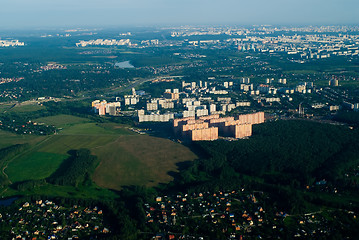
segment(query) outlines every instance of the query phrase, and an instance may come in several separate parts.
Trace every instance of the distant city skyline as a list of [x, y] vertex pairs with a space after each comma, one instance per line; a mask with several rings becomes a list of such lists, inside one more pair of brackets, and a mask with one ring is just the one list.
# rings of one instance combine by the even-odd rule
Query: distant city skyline
[[21, 28], [95, 26], [135, 26], [201, 24], [230, 24], [245, 25], [254, 24], [307, 25], [330, 25], [359, 24], [357, 13], [359, 6], [359, 1], [355, 0], [224, 0], [220, 1], [208, 0], [116, 0], [64, 0], [60, 1], [36, 0], [6, 0], [1, 3], [0, 14], [0, 28]]

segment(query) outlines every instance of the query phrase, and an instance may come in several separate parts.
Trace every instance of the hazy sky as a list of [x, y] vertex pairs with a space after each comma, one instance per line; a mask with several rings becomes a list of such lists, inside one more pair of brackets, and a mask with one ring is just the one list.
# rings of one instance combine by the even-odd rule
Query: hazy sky
[[55, 0], [1, 0], [0, 11], [0, 28], [56, 27], [61, 26], [65, 27], [76, 26], [124, 26], [139, 25], [144, 26], [148, 25], [193, 24], [235, 24], [239, 25], [256, 24], [297, 24], [301, 25], [336, 24], [359, 24], [359, 0]]

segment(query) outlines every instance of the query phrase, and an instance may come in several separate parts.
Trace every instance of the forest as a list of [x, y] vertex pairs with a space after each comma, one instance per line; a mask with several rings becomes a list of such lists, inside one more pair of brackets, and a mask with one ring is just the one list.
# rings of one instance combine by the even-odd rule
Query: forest
[[[337, 126], [306, 121], [275, 121], [253, 127], [253, 135], [250, 139], [234, 141], [225, 141], [197, 142], [192, 147], [201, 153], [201, 158], [191, 163], [189, 167], [180, 172], [173, 185], [174, 189], [178, 188], [190, 191], [230, 188], [230, 186], [243, 185], [270, 193], [279, 205], [294, 213], [306, 211], [307, 206], [304, 199], [312, 201], [320, 195], [311, 194], [315, 192], [327, 192], [336, 189], [354, 198], [358, 187], [358, 179], [346, 177], [359, 162], [359, 144], [357, 140], [359, 135], [358, 130], [352, 130], [344, 126]], [[321, 201], [330, 204], [324, 197]], [[351, 206], [359, 207], [359, 202]]]

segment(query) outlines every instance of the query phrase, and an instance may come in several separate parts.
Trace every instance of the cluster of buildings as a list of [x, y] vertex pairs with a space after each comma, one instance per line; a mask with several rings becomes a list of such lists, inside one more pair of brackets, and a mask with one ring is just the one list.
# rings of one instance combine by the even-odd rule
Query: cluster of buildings
[[[243, 188], [238, 190], [228, 191], [196, 192], [189, 194], [179, 194], [171, 196], [158, 196], [153, 203], [145, 203], [144, 206], [147, 224], [148, 225], [156, 224], [163, 231], [156, 234], [152, 239], [219, 239], [218, 235], [210, 235], [215, 231], [219, 231], [222, 235], [220, 239], [260, 239], [264, 238], [279, 239], [287, 238], [296, 239], [318, 239], [327, 238], [339, 232], [342, 233], [348, 231], [349, 226], [354, 226], [357, 222], [357, 213], [352, 211], [344, 210], [337, 210], [319, 211], [293, 215], [289, 215], [267, 202], [269, 197], [262, 192], [250, 192]], [[338, 219], [345, 219], [346, 224], [337, 224]], [[187, 235], [183, 234], [185, 228], [187, 228]], [[284, 222], [291, 222], [290, 226]]]
[[225, 117], [221, 118], [218, 114], [216, 115], [203, 116], [198, 118], [192, 117], [178, 119], [174, 119], [173, 124], [174, 131], [177, 136], [181, 136], [183, 139], [187, 139], [193, 141], [200, 141], [217, 140], [221, 136], [223, 137], [240, 138], [248, 137], [252, 135], [252, 124], [259, 124], [264, 122], [264, 112], [258, 112], [256, 113], [239, 115], [236, 119], [233, 117]]
[[[139, 41], [139, 40], [132, 41], [129, 39], [122, 39], [116, 40], [118, 39], [94, 39], [92, 40], [87, 40], [89, 41], [82, 40], [76, 43], [77, 48], [78, 47], [97, 46], [120, 46], [137, 47], [141, 48], [153, 46], [159, 46], [159, 42], [160, 43], [158, 39], [153, 39], [143, 40]], [[123, 35], [124, 34], [120, 34], [120, 36], [129, 36], [132, 34], [131, 33]]]
[[92, 208], [79, 206], [75, 205], [71, 207], [60, 206], [49, 200], [39, 200], [33, 203], [25, 202], [17, 211], [12, 213], [6, 212], [0, 212], [0, 223], [10, 227], [9, 232], [5, 233], [2, 230], [2, 234], [7, 234], [7, 239], [80, 239], [87, 238], [94, 235], [110, 233], [110, 230], [104, 226], [103, 215], [102, 210], [96, 207]]
[[138, 118], [139, 122], [169, 122], [169, 121], [174, 119], [174, 113], [166, 113], [162, 114], [158, 113], [154, 114], [144, 114], [143, 110], [138, 112]]
[[18, 41], [20, 40], [0, 40], [0, 47], [10, 47], [19, 46], [23, 46], [26, 44], [23, 42]]
[[[153, 204], [145, 203], [145, 210], [147, 224], [157, 223], [163, 229], [169, 230], [158, 235], [158, 239], [181, 239], [181, 230], [185, 227], [190, 228], [188, 239], [202, 239], [208, 236], [209, 232], [199, 232], [198, 229], [209, 229], [213, 228], [223, 233], [226, 239], [240, 239], [249, 237], [256, 228], [270, 225], [274, 232], [278, 230], [272, 227], [280, 224], [283, 219], [284, 213], [273, 214], [275, 219], [270, 219], [269, 215], [263, 207], [261, 200], [262, 197], [260, 193], [252, 193], [248, 192], [244, 189], [241, 190], [209, 192], [186, 194], [179, 194], [172, 196], [158, 196]], [[186, 219], [193, 219], [189, 224]]]
[[217, 90], [213, 83], [204, 81], [194, 82], [188, 83], [182, 80], [182, 92], [178, 89], [166, 89], [163, 94], [163, 98], [152, 98], [148, 100], [145, 105], [145, 109], [137, 110], [139, 122], [152, 121], [166, 122], [176, 118], [201, 117], [212, 115], [224, 114], [238, 107], [246, 107], [252, 104], [248, 101], [240, 101], [232, 102], [232, 99], [228, 97], [220, 97], [214, 98], [209, 96], [207, 97], [199, 97], [206, 94], [223, 95], [222, 91], [228, 94], [228, 93], [233, 86], [233, 82], [226, 82], [220, 86], [221, 89]]
[[[359, 53], [358, 35], [355, 26], [346, 28], [336, 27], [317, 27], [297, 28], [275, 27], [262, 26], [262, 27], [245, 28], [229, 27], [189, 27], [173, 28], [170, 39], [162, 40], [156, 39], [138, 40], [122, 39], [118, 40], [114, 39], [100, 39], [85, 41], [82, 40], [75, 45], [79, 47], [84, 47], [93, 45], [118, 46], [126, 45], [130, 47], [140, 48], [151, 47], [182, 46], [184, 45], [197, 47], [230, 48], [236, 48], [240, 51], [253, 51], [267, 53], [285, 53], [289, 55], [295, 55], [299, 56], [303, 59], [316, 59], [327, 58], [333, 56], [357, 56]], [[199, 39], [197, 38], [204, 35], [205, 39]], [[196, 36], [196, 40], [190, 38]], [[223, 36], [229, 37], [223, 39]], [[130, 34], [120, 35], [126, 36]], [[218, 36], [222, 36], [220, 40]]]
[[0, 84], [2, 84], [12, 82], [16, 82], [20, 81], [24, 79], [24, 77], [20, 77], [16, 78], [15, 77], [13, 78], [0, 78]]
[[56, 69], [67, 69], [67, 67], [63, 65], [54, 63], [50, 63], [45, 66], [41, 66], [40, 69], [46, 71]]
[[142, 91], [140, 91], [136, 92], [134, 88], [132, 88], [132, 94], [130, 95], [125, 95], [123, 98], [117, 97], [115, 102], [108, 102], [105, 100], [96, 100], [92, 102], [92, 107], [94, 112], [100, 115], [106, 115], [106, 114], [114, 116], [118, 115], [121, 110], [121, 105], [127, 106], [131, 106], [135, 105], [139, 103], [140, 97]]
[[262, 25], [260, 26], [254, 26], [251, 28], [230, 26], [232, 27], [196, 27], [188, 26], [174, 27], [172, 28], [171, 37], [180, 37], [203, 36], [219, 35], [238, 36], [261, 35], [271, 35], [279, 33], [289, 33], [292, 35], [297, 32], [306, 33], [351, 33], [359, 31], [358, 26], [316, 26], [296, 27], [276, 26]]
[[14, 133], [28, 135], [26, 134], [33, 135], [48, 135], [56, 133], [56, 128], [52, 125], [47, 125], [43, 123], [31, 122], [33, 121], [22, 119], [13, 119], [5, 117], [0, 117], [0, 129], [6, 130]]
[[99, 114], [100, 115], [106, 115], [106, 114], [114, 116], [118, 115], [121, 106], [121, 102], [108, 102], [105, 100], [99, 101], [101, 100], [96, 100], [92, 102], [92, 107], [95, 113]]
[[[240, 51], [252, 51], [272, 54], [273, 53], [283, 53], [301, 58], [304, 62], [305, 59], [321, 59], [328, 58], [332, 56], [358, 56], [359, 52], [359, 46], [358, 42], [359, 38], [357, 26], [347, 27], [341, 27], [329, 26], [296, 28], [261, 26], [250, 28], [226, 27], [187, 27], [173, 28], [171, 35], [172, 39], [157, 42], [156, 46], [162, 46], [185, 45], [194, 47], [213, 48], [236, 48]], [[197, 39], [203, 35], [205, 39]], [[196, 35], [196, 40], [190, 39]], [[184, 36], [187, 40], [181, 40]], [[223, 36], [228, 36], [228, 38], [223, 38]], [[222, 39], [218, 39], [220, 35]]]
[[[221, 118], [220, 115], [225, 115], [235, 109], [240, 113], [258, 111], [258, 108], [267, 107], [278, 107], [283, 110], [291, 106], [294, 112], [298, 112], [298, 103], [292, 98], [300, 98], [302, 103], [308, 99], [309, 103], [300, 104], [299, 111], [301, 116], [309, 108], [313, 110], [325, 108], [334, 111], [340, 110], [340, 104], [347, 109], [358, 110], [358, 104], [354, 103], [355, 99], [347, 98], [342, 94], [336, 92], [339, 88], [332, 89], [333, 94], [324, 89], [315, 87], [313, 82], [300, 82], [295, 85], [288, 85], [288, 78], [267, 78], [260, 82], [253, 83], [251, 79], [247, 77], [237, 79], [231, 78], [218, 79], [210, 76], [207, 81], [195, 81], [189, 82], [181, 81], [181, 87], [170, 89], [165, 89], [161, 97], [154, 98], [146, 92], [132, 89], [132, 94], [116, 98], [116, 102], [112, 103], [97, 100], [92, 103], [95, 112], [101, 115], [118, 115], [122, 106], [122, 114], [136, 116], [139, 122], [184, 122], [180, 127], [184, 127], [179, 135], [185, 139], [189, 139], [193, 141], [206, 140], [214, 140], [223, 137], [241, 138], [251, 135], [251, 126], [245, 124], [259, 124], [264, 118], [260, 121], [239, 122], [240, 119]], [[339, 85], [339, 79], [332, 79], [329, 84], [334, 87]], [[325, 103], [319, 102], [319, 97], [313, 101], [309, 100], [317, 96], [329, 101]], [[157, 82], [162, 80], [153, 80], [153, 88]], [[165, 78], [165, 81], [175, 81], [172, 79]], [[215, 121], [222, 122], [221, 124], [214, 124]]]
[[92, 40], [86, 41], [82, 40], [76, 44], [77, 47], [96, 46], [125, 46], [123, 45], [131, 46], [131, 42], [130, 39], [122, 39], [118, 40], [114, 39], [95, 39], [97, 40]]
[[347, 35], [340, 34], [336, 35], [318, 34], [305, 34], [270, 36], [247, 36], [246, 38], [234, 39], [229, 39], [226, 41], [232, 42], [238, 46], [238, 50], [243, 51], [253, 51], [273, 53], [278, 52], [286, 53], [289, 55], [297, 55], [308, 60], [309, 58], [313, 59], [328, 58], [332, 56], [357, 56], [359, 53], [359, 44], [358, 46], [359, 35]]

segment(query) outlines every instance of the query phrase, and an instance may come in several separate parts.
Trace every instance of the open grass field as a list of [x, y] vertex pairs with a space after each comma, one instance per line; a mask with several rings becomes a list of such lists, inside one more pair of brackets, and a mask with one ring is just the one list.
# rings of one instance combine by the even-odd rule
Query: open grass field
[[52, 116], [35, 119], [34, 122], [43, 123], [49, 125], [53, 125], [56, 127], [61, 129], [57, 134], [64, 135], [77, 135], [75, 134], [84, 135], [108, 135], [125, 134], [123, 135], [130, 134], [134, 133], [128, 130], [124, 126], [113, 123], [96, 123], [87, 118], [83, 118], [75, 116], [62, 114], [60, 115]]
[[99, 157], [101, 161], [100, 165], [96, 170], [93, 179], [98, 186], [119, 190], [123, 186], [136, 185], [155, 186], [161, 183], [168, 183], [173, 179], [168, 172], [178, 172], [177, 162], [192, 161], [198, 157], [187, 148], [179, 144], [166, 139], [140, 135], [135, 136], [125, 136], [119, 137], [116, 141], [99, 148], [93, 149], [93, 153]]
[[0, 105], [0, 113], [8, 111], [14, 104], [2, 103]]
[[37, 104], [35, 103], [29, 103], [31, 104], [27, 104], [23, 105], [17, 104], [12, 108], [9, 110], [7, 111], [10, 112], [31, 112], [40, 110], [45, 109], [45, 107]]
[[[126, 126], [113, 123], [96, 123], [88, 119], [66, 115], [60, 115], [36, 119], [36, 121], [50, 124], [62, 129], [52, 136], [23, 136], [10, 133], [0, 130], [0, 146], [7, 146], [18, 143], [30, 143], [30, 148], [7, 162], [5, 171], [12, 183], [28, 180], [42, 179], [51, 175], [69, 155], [67, 151], [82, 148], [90, 149], [93, 154], [99, 157], [100, 163], [93, 176], [93, 180], [98, 186], [109, 189], [120, 190], [123, 186], [136, 185], [155, 186], [161, 183], [167, 183], [173, 179], [169, 173], [178, 171], [177, 163], [197, 159], [196, 155], [184, 146], [166, 139], [137, 134], [128, 130]], [[66, 194], [87, 195], [87, 190], [76, 190], [72, 189], [66, 190]], [[51, 192], [50, 187], [44, 186], [35, 191]], [[97, 192], [101, 190], [93, 190]]]
[[109, 143], [115, 140], [117, 136], [105, 135], [100, 136], [92, 135], [55, 135], [50, 139], [46, 142], [37, 147], [36, 151], [40, 152], [44, 152], [62, 154], [67, 154], [68, 151], [74, 149], [86, 148], [91, 149], [100, 147]]
[[45, 109], [45, 107], [37, 104], [37, 102], [27, 102], [22, 104], [14, 103], [6, 103], [0, 104], [0, 113], [6, 113], [12, 112], [19, 113], [36, 111], [40, 110]]
[[98, 135], [96, 136], [103, 135], [113, 135], [118, 134], [120, 133], [120, 129], [118, 130], [119, 132], [116, 132], [116, 130], [111, 128], [106, 125], [104, 125], [92, 122], [78, 124], [65, 128], [59, 132], [59, 134], [64, 135]]
[[38, 142], [42, 140], [47, 137], [42, 136], [24, 135], [19, 135], [9, 132], [1, 130], [0, 131], [0, 148], [4, 148], [7, 147], [11, 145], [28, 143], [32, 144], [36, 144]]

